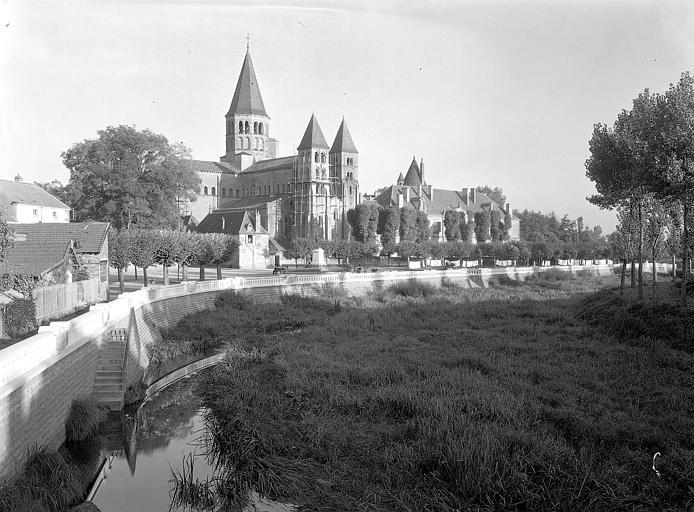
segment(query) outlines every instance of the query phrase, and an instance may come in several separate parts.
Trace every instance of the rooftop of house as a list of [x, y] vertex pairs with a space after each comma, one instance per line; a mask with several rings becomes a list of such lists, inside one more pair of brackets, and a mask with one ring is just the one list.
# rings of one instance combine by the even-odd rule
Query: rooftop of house
[[48, 192], [36, 184], [19, 181], [9, 180], [0, 180], [0, 211], [3, 215], [4, 220], [12, 222], [16, 220], [14, 213], [13, 204], [24, 204], [54, 208], [61, 209], [70, 209], [70, 207]]
[[196, 232], [207, 233], [223, 233], [237, 235], [240, 233], [249, 233], [248, 226], [250, 224], [252, 233], [263, 234], [267, 234], [267, 231], [260, 225], [256, 225], [256, 221], [255, 212], [249, 212], [248, 210], [236, 211], [220, 211], [218, 210], [209, 214], [200, 222], [196, 228]]
[[30, 243], [49, 243], [66, 244], [73, 240], [75, 252], [80, 253], [99, 253], [107, 237], [109, 225], [107, 222], [84, 222], [82, 223], [48, 223], [14, 224], [12, 226], [15, 236], [15, 240], [21, 240]]
[[50, 241], [15, 241], [13, 246], [8, 252], [4, 260], [0, 265], [0, 274], [12, 272], [20, 274], [27, 274], [38, 277], [56, 268], [66, 260], [67, 255], [70, 250], [70, 242]]

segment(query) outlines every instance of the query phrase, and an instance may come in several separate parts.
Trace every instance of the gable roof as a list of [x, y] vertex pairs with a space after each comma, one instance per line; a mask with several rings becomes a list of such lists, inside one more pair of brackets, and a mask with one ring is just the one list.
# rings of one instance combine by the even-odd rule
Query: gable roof
[[36, 184], [24, 182], [19, 182], [11, 180], [0, 180], [0, 211], [6, 212], [6, 217], [12, 217], [4, 220], [15, 221], [12, 204], [25, 204], [69, 210], [70, 207], [48, 192]]
[[266, 171], [285, 169], [292, 169], [296, 160], [296, 156], [287, 156], [289, 157], [284, 157], [262, 160], [254, 163], [242, 171], [244, 173]]
[[343, 118], [330, 151], [331, 154], [343, 152], [352, 153], [358, 153], [344, 119]]
[[231, 116], [237, 114], [245, 114], [260, 115], [268, 117], [259, 88], [252, 60], [249, 51], [247, 51], [239, 76], [233, 98], [228, 112], [226, 116]]
[[482, 211], [482, 205], [493, 204], [502, 211], [504, 209], [485, 194], [480, 192], [476, 192], [476, 202], [465, 204], [464, 196], [461, 190], [432, 189], [430, 192], [427, 186], [421, 187], [421, 195], [419, 187], [413, 187], [392, 185], [385, 190], [375, 198], [376, 202], [385, 207], [392, 206], [398, 206], [398, 198], [399, 194], [405, 195], [409, 187], [409, 203], [419, 209], [422, 209], [429, 213], [434, 213], [439, 214], [447, 210], [458, 209], [468, 212], [475, 213]]
[[83, 223], [47, 223], [13, 224], [13, 229], [15, 233], [15, 237], [20, 234], [26, 235], [26, 243], [53, 243], [66, 244], [73, 240], [76, 253], [99, 253], [108, 234], [109, 222], [85, 222]]
[[215, 211], [207, 215], [196, 228], [196, 232], [207, 233], [223, 233], [236, 235], [240, 233], [249, 233], [246, 227], [249, 223], [252, 228], [251, 233], [267, 234], [267, 231], [261, 226], [256, 226], [255, 217], [255, 213], [251, 214], [247, 209], [240, 211], [233, 211], [229, 212], [219, 211]]
[[422, 178], [420, 168], [414, 156], [413, 159], [407, 172], [403, 184], [407, 186], [411, 186], [415, 187], [424, 184]]
[[66, 261], [68, 252], [70, 249], [70, 243], [57, 241], [15, 241], [13, 246], [8, 252], [5, 259], [0, 265], [0, 274], [11, 272], [36, 276], [41, 276], [56, 268], [61, 264]]
[[297, 150], [316, 148], [329, 149], [322, 131], [314, 114], [312, 114], [307, 127]]

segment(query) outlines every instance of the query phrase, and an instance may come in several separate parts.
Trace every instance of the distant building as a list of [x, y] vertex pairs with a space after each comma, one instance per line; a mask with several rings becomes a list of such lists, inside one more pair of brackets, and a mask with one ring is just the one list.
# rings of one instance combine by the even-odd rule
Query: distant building
[[508, 235], [511, 240], [520, 240], [520, 220], [511, 213], [509, 202], [503, 207], [492, 200], [486, 194], [479, 192], [474, 188], [464, 188], [457, 190], [435, 189], [425, 181], [423, 160], [418, 163], [414, 157], [405, 176], [400, 174], [395, 184], [388, 187], [375, 197], [375, 201], [384, 207], [395, 206], [399, 208], [410, 205], [417, 210], [426, 212], [429, 219], [433, 240], [445, 241], [443, 218], [446, 210], [455, 210], [462, 213], [467, 221], [476, 213], [488, 210], [499, 210], [503, 215], [507, 213], [511, 214], [511, 228]]
[[201, 179], [200, 192], [196, 200], [185, 205], [181, 214], [190, 215], [202, 224], [206, 215], [218, 209], [240, 212], [250, 208], [259, 209], [270, 237], [297, 237], [335, 239], [348, 236], [349, 230], [345, 213], [359, 202], [358, 153], [345, 121], [341, 122], [332, 145], [328, 145], [316, 118], [312, 115], [297, 148], [298, 154], [277, 158], [279, 142], [270, 136], [270, 119], [263, 102], [250, 53], [247, 51], [229, 109], [225, 116], [225, 153], [218, 162], [192, 160], [191, 165]]
[[70, 207], [37, 185], [21, 181], [21, 177], [17, 176], [14, 181], [6, 180], [0, 180], [0, 213], [5, 221], [9, 223], [66, 223], [70, 221]]
[[270, 251], [270, 236], [266, 229], [262, 227], [260, 210], [256, 210], [253, 214], [247, 210], [240, 212], [226, 212], [218, 210], [205, 217], [195, 230], [204, 233], [223, 233], [231, 235], [239, 241], [239, 248], [232, 257], [231, 264], [234, 268], [251, 269], [262, 269], [267, 267], [270, 263], [271, 256]]

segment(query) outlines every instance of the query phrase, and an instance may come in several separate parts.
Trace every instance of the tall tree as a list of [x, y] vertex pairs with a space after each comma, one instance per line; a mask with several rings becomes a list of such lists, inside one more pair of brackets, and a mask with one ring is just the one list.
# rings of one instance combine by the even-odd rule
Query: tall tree
[[98, 137], [75, 144], [62, 154], [63, 164], [72, 172], [67, 187], [68, 204], [74, 209], [75, 220], [98, 220], [111, 222], [114, 227], [119, 228], [135, 225], [139, 227], [176, 227], [179, 221], [177, 200], [194, 200], [199, 187], [200, 180], [189, 163], [190, 151], [182, 144], [170, 144], [164, 136], [147, 130], [139, 131], [133, 127], [121, 125], [116, 127], [111, 126], [98, 132]]
[[131, 263], [131, 237], [127, 230], [123, 230], [119, 231], [110, 227], [108, 235], [109, 240], [108, 244], [109, 262], [112, 267], [116, 268], [118, 272], [118, 276], [120, 293], [124, 293], [124, 287], [123, 270]]
[[368, 201], [359, 204], [353, 209], [349, 210], [347, 215], [349, 223], [352, 229], [352, 235], [356, 241], [365, 242], [375, 240], [378, 229], [380, 205], [377, 203]]
[[415, 218], [415, 242], [422, 243], [430, 239], [430, 223], [427, 215], [425, 211], [417, 210]]
[[462, 213], [455, 210], [445, 210], [443, 222], [445, 239], [448, 241], [457, 241], [461, 239], [461, 229]]
[[400, 225], [400, 210], [395, 206], [391, 206], [382, 210], [379, 215], [379, 227], [378, 231], [381, 235], [381, 241], [384, 246], [387, 244], [395, 244], [397, 239]]
[[416, 224], [417, 210], [413, 207], [408, 205], [401, 208], [400, 213], [400, 241], [412, 241], [416, 240], [417, 235]]
[[504, 209], [506, 202], [506, 197], [504, 194], [502, 189], [498, 187], [493, 188], [487, 185], [476, 187], [476, 190], [483, 193], [498, 204], [500, 206]]
[[5, 222], [0, 211], [0, 264], [4, 261], [7, 254], [13, 247], [13, 231], [10, 225]]

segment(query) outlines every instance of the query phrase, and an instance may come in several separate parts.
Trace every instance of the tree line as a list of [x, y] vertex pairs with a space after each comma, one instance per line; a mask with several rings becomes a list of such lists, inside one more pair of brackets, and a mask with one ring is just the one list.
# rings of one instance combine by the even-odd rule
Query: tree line
[[110, 265], [117, 270], [121, 294], [124, 288], [123, 271], [131, 264], [142, 269], [144, 286], [148, 285], [147, 269], [156, 264], [162, 265], [163, 270], [164, 286], [169, 284], [169, 267], [175, 264], [181, 265], [183, 281], [187, 280], [187, 268], [191, 265], [200, 266], [200, 280], [205, 280], [205, 265], [217, 265], [217, 279], [222, 279], [221, 266], [238, 250], [239, 242], [234, 236], [218, 233], [199, 233], [169, 230], [154, 230], [133, 228], [120, 230], [114, 229], [109, 230], [109, 257]]
[[663, 94], [653, 93], [647, 89], [634, 100], [631, 110], [622, 110], [611, 127], [601, 123], [596, 124], [589, 144], [590, 156], [586, 162], [586, 176], [595, 183], [597, 193], [587, 199], [602, 208], [617, 211], [619, 223], [613, 242], [620, 250], [624, 273], [628, 261], [638, 261], [638, 298], [643, 300], [643, 259], [649, 251], [655, 258], [668, 251], [682, 260], [681, 304], [685, 307], [687, 303], [686, 285], [692, 247], [690, 229], [694, 206], [694, 79], [687, 72]]

